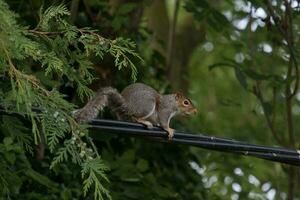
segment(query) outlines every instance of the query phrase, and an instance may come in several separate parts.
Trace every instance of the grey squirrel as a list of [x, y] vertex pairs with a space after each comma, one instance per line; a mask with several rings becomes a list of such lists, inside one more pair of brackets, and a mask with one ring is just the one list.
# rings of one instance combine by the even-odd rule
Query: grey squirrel
[[78, 123], [84, 123], [96, 118], [100, 111], [105, 107], [116, 109], [117, 114], [119, 119], [123, 119], [128, 118], [132, 121], [138, 122], [143, 124], [150, 128], [154, 125], [158, 125], [167, 131], [170, 140], [174, 134], [174, 130], [169, 127], [170, 120], [176, 113], [182, 113], [186, 115], [196, 114], [197, 110], [190, 100], [182, 95], [184, 94], [178, 92], [173, 94], [169, 94], [163, 95], [159, 93], [151, 87], [142, 83], [135, 83], [128, 86], [120, 93], [115, 88], [109, 87], [104, 87], [99, 89], [96, 94], [85, 106], [74, 113], [74, 117]]

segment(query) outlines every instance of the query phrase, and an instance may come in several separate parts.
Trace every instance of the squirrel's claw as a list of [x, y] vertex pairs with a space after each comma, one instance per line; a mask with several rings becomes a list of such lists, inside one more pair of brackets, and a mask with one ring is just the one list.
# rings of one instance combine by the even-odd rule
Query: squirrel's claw
[[171, 128], [167, 128], [164, 130], [166, 130], [168, 135], [168, 139], [171, 140], [174, 136], [174, 134], [175, 130]]

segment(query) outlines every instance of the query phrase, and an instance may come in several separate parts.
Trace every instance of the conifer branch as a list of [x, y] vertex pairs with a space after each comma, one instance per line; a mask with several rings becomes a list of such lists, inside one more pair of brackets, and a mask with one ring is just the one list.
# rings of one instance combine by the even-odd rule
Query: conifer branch
[[22, 73], [15, 67], [11, 59], [7, 50], [1, 42], [3, 51], [4, 51], [10, 68], [9, 67], [8, 73], [11, 78], [15, 78], [15, 79], [21, 88], [21, 85], [19, 81], [19, 79], [24, 79], [29, 82], [36, 88], [42, 91], [46, 96], [50, 96], [50, 92], [45, 89], [44, 88], [40, 86], [40, 83], [36, 77]]

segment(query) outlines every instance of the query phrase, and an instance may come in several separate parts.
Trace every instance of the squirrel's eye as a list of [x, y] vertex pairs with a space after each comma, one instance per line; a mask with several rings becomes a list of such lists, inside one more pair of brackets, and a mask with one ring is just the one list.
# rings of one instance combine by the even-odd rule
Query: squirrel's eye
[[184, 100], [183, 104], [185, 105], [189, 105], [189, 101], [188, 100]]

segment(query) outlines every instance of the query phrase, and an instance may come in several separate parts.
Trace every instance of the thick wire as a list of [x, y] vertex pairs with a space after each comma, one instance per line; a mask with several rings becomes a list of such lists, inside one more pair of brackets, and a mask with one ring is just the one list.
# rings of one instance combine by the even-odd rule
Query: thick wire
[[145, 128], [142, 124], [129, 122], [111, 120], [99, 119], [95, 119], [90, 122], [90, 129], [100, 130], [104, 131], [104, 133], [108, 132], [120, 135], [140, 137], [161, 142], [183, 144], [217, 151], [233, 153], [242, 155], [247, 156], [252, 156], [263, 159], [294, 165], [300, 166], [300, 152], [295, 150], [288, 149], [280, 147], [271, 147], [258, 145], [248, 144], [247, 143], [234, 140], [215, 137], [206, 136], [197, 134], [189, 134], [181, 132], [175, 132], [174, 136], [172, 140], [168, 140], [166, 132], [159, 127], [154, 127], [150, 129]]
[[[132, 136], [146, 139], [161, 142], [168, 143], [183, 144], [206, 149], [237, 154], [247, 156], [251, 156], [259, 158], [276, 162], [284, 163], [292, 165], [300, 166], [300, 151], [279, 147], [272, 147], [250, 144], [244, 142], [238, 141], [231, 139], [220, 138], [212, 136], [207, 136], [199, 134], [190, 134], [178, 131], [175, 132], [173, 139], [169, 140], [165, 131], [159, 127], [154, 127], [148, 130], [144, 125], [137, 123], [129, 122], [112, 120], [100, 119], [93, 119], [89, 124], [90, 129], [100, 130], [104, 133], [111, 133], [124, 136]], [[6, 113], [25, 114], [23, 113], [13, 112], [9, 112], [1, 108], [0, 107], [0, 112]], [[36, 112], [41, 112], [41, 109], [35, 108], [32, 110]]]

